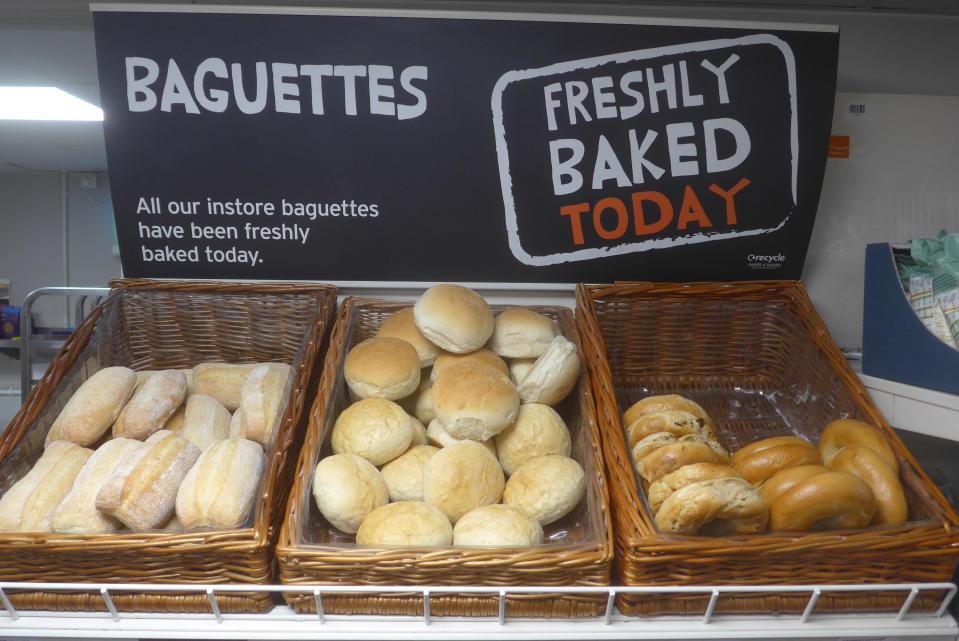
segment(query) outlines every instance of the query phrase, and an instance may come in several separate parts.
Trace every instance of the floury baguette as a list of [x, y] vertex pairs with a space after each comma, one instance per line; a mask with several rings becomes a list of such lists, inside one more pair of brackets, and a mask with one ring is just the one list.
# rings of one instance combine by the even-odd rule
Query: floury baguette
[[178, 491], [176, 499], [176, 517], [184, 530], [198, 527], [231, 528], [240, 526], [246, 519], [250, 511], [264, 466], [265, 456], [259, 444], [245, 439], [228, 439], [215, 442], [204, 452], [188, 473]]
[[177, 370], [165, 370], [152, 373], [136, 389], [132, 397], [120, 413], [113, 427], [114, 437], [143, 440], [161, 429], [182, 404], [186, 394], [187, 380], [184, 374]]
[[47, 446], [55, 441], [69, 441], [85, 447], [95, 444], [110, 428], [132, 395], [136, 384], [136, 373], [125, 367], [108, 367], [98, 371], [88, 378], [71, 397], [55, 420], [46, 437]]
[[168, 431], [162, 430], [148, 437], [144, 447], [128, 455], [101, 489], [96, 498], [96, 508], [117, 519], [132, 530], [148, 530], [162, 527], [173, 514], [177, 492], [188, 472], [200, 455], [199, 449], [187, 440]]
[[70, 491], [76, 477], [93, 452], [68, 441], [54, 441], [48, 444], [42, 456], [24, 477], [12, 486], [0, 500], [0, 531], [27, 532], [51, 532], [51, 518], [55, 509]]

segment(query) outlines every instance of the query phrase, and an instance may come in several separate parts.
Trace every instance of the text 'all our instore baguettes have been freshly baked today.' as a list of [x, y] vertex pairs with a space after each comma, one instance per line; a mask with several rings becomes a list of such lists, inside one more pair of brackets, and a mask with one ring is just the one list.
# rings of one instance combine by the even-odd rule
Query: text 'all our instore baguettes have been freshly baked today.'
[[[260, 244], [265, 241], [305, 245], [310, 239], [314, 224], [325, 219], [377, 219], [380, 215], [380, 206], [375, 203], [362, 203], [352, 199], [335, 202], [299, 202], [281, 198], [279, 202], [258, 202], [239, 199], [223, 200], [207, 197], [200, 200], [165, 200], [156, 196], [140, 196], [137, 205], [137, 234], [142, 241], [140, 248], [142, 261], [152, 263], [226, 263], [256, 266], [265, 262], [259, 249], [242, 246], [244, 242]], [[213, 246], [203, 244], [208, 240], [217, 241], [238, 241], [237, 245], [226, 246], [221, 242]]]

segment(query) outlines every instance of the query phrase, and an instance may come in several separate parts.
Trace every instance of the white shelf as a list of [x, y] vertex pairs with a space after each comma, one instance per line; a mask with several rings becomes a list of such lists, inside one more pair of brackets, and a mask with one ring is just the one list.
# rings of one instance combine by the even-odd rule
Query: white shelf
[[433, 620], [429, 625], [418, 619], [347, 617], [328, 617], [324, 624], [315, 618], [295, 615], [287, 606], [279, 606], [267, 615], [227, 615], [222, 622], [190, 615], [128, 615], [115, 622], [100, 616], [54, 613], [46, 613], [21, 617], [17, 622], [0, 622], [0, 638], [212, 639], [289, 640], [312, 639], [316, 640], [425, 641], [439, 640], [478, 641], [498, 639], [523, 640], [614, 640], [775, 639], [782, 640], [803, 639], [883, 641], [902, 639], [923, 639], [927, 641], [956, 641], [959, 630], [952, 616], [907, 618], [898, 622], [894, 616], [821, 616], [801, 624], [796, 617], [716, 617], [708, 624], [697, 618], [628, 619], [615, 615], [608, 625], [600, 621], [508, 621], [502, 625], [494, 620]]
[[[959, 442], [959, 396], [878, 378], [859, 373], [860, 378], [870, 394], [877, 407], [894, 427], [918, 433]], [[854, 367], [858, 370], [858, 363], [854, 363]]]

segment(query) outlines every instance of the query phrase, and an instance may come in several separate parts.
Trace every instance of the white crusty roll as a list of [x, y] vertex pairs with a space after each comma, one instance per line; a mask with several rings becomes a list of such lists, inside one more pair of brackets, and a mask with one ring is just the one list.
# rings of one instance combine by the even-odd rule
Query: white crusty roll
[[518, 385], [525, 377], [535, 364], [537, 359], [533, 358], [526, 359], [512, 359], [508, 364], [509, 374], [514, 383]]
[[234, 528], [242, 525], [250, 513], [265, 463], [265, 456], [259, 444], [251, 440], [234, 438], [218, 441], [210, 445], [202, 454], [186, 475], [177, 492], [175, 506], [176, 516], [184, 530], [200, 527], [221, 528]]
[[409, 448], [414, 432], [411, 418], [397, 403], [381, 398], [367, 398], [353, 404], [341, 412], [334, 425], [332, 436], [332, 446], [334, 453], [353, 453], [366, 459], [376, 466], [382, 465], [399, 456]]
[[431, 366], [441, 352], [440, 348], [426, 338], [416, 326], [413, 317], [413, 308], [409, 307], [400, 310], [392, 314], [383, 321], [378, 330], [376, 335], [382, 337], [390, 337], [403, 340], [411, 344], [416, 351], [419, 358], [421, 368]]
[[43, 454], [26, 475], [14, 484], [0, 499], [0, 531], [25, 532], [50, 532], [53, 512], [71, 489], [75, 479], [93, 452], [68, 441], [54, 441], [48, 444]]
[[454, 438], [485, 441], [506, 429], [516, 420], [520, 403], [520, 399], [515, 387], [506, 375], [486, 365], [468, 362], [453, 365], [445, 369], [437, 379], [432, 389], [431, 398], [434, 413]]
[[489, 342], [490, 349], [500, 356], [510, 358], [537, 358], [545, 352], [555, 335], [553, 323], [548, 317], [528, 309], [514, 308], [500, 313], [495, 319], [493, 333]]
[[243, 384], [250, 373], [258, 364], [257, 363], [231, 364], [215, 362], [197, 364], [193, 369], [193, 388], [192, 392], [211, 396], [221, 402], [230, 412], [234, 412], [240, 407]]
[[429, 460], [440, 449], [427, 445], [413, 446], [406, 452], [397, 458], [383, 466], [381, 473], [389, 491], [389, 497], [391, 501], [423, 501], [423, 473], [425, 465]]
[[446, 351], [457, 353], [467, 353], [477, 350], [485, 345], [493, 332], [494, 320], [492, 312], [484, 299], [477, 293], [466, 287], [450, 284], [441, 284], [428, 289], [416, 302], [413, 309], [414, 322], [426, 338]]
[[221, 403], [212, 397], [202, 394], [193, 394], [186, 401], [182, 428], [178, 430], [172, 430], [167, 427], [168, 431], [178, 431], [182, 437], [187, 439], [202, 451], [206, 450], [213, 442], [224, 440], [230, 437], [230, 429], [231, 415]]
[[497, 503], [502, 496], [505, 482], [503, 471], [495, 457], [482, 445], [473, 441], [463, 441], [441, 449], [428, 460], [424, 468], [423, 485], [424, 501], [439, 509], [454, 523], [467, 512], [482, 505]]
[[253, 369], [245, 381], [241, 391], [239, 434], [231, 435], [249, 439], [259, 443], [264, 449], [268, 449], [273, 440], [291, 369], [287, 364], [267, 363]]
[[173, 433], [162, 430], [150, 436], [143, 447], [132, 452], [116, 467], [112, 476], [105, 482], [96, 498], [96, 508], [117, 519], [132, 530], [147, 530], [162, 527], [173, 515], [178, 490], [185, 477], [200, 455], [199, 449], [187, 440]]
[[314, 499], [321, 513], [335, 528], [345, 533], [354, 534], [369, 513], [389, 502], [389, 490], [380, 472], [367, 459], [348, 453], [342, 453], [324, 458], [316, 466], [312, 482], [312, 491]]
[[403, 340], [389, 337], [374, 337], [365, 340], [352, 347], [346, 357], [344, 365], [344, 376], [351, 393], [358, 399], [377, 397], [389, 400], [398, 400], [410, 395], [416, 390], [419, 384], [421, 371], [419, 357], [411, 344]]
[[503, 495], [503, 504], [514, 506], [536, 520], [542, 525], [547, 525], [558, 520], [573, 510], [584, 496], [586, 488], [585, 473], [578, 462], [568, 457], [556, 455], [546, 455], [529, 460], [512, 475], [506, 485]]
[[553, 454], [569, 457], [571, 445], [569, 432], [561, 416], [548, 405], [531, 403], [520, 406], [516, 422], [495, 437], [497, 455], [506, 474], [511, 475], [525, 462], [538, 456]]
[[453, 529], [453, 546], [494, 546], [499, 547], [528, 546], [542, 543], [543, 529], [539, 522], [514, 506], [499, 504], [478, 507], [466, 514], [458, 521]]
[[409, 401], [411, 412], [423, 425], [428, 425], [435, 417], [432, 405], [432, 382], [428, 376], [423, 375], [421, 379], [421, 383], [414, 394], [409, 397]]
[[518, 391], [523, 403], [539, 403], [554, 405], [562, 401], [576, 385], [581, 367], [581, 362], [575, 344], [559, 334], [552, 341], [544, 354], [539, 357], [517, 386]]
[[[449, 434], [445, 427], [440, 420], [434, 418], [429, 424], [427, 431], [428, 442], [440, 448], [446, 447], [459, 442], [472, 440], [470, 439], [458, 439]], [[494, 439], [490, 439], [480, 443], [495, 457], [497, 454]]]
[[401, 547], [415, 547], [449, 546], [452, 540], [452, 528], [450, 522], [441, 511], [423, 502], [403, 501], [385, 505], [376, 509], [366, 517], [356, 534], [357, 545]]
[[475, 362], [489, 366], [505, 375], [508, 375], [508, 367], [505, 361], [489, 349], [483, 348], [466, 354], [455, 354], [447, 352], [441, 353], [437, 358], [430, 373], [430, 379], [434, 382], [441, 373], [447, 368], [454, 365], [466, 362]]
[[413, 434], [410, 447], [425, 445], [429, 444], [429, 440], [425, 426], [415, 417], [411, 416], [411, 420], [413, 428]]
[[118, 529], [119, 521], [100, 512], [96, 507], [96, 497], [104, 483], [111, 477], [119, 464], [131, 453], [146, 446], [143, 442], [131, 439], [118, 438], [107, 441], [90, 456], [76, 478], [70, 491], [56, 509], [52, 517], [52, 528], [55, 533], [85, 533], [108, 532]]
[[113, 435], [117, 438], [127, 438], [143, 440], [161, 429], [183, 402], [186, 394], [186, 377], [178, 370], [165, 370], [152, 373], [135, 391], [129, 401], [120, 413], [113, 427]]
[[113, 424], [133, 393], [136, 383], [136, 373], [125, 367], [107, 367], [96, 372], [85, 381], [70, 398], [55, 420], [46, 437], [46, 444], [59, 440], [72, 442], [85, 447], [96, 443]]

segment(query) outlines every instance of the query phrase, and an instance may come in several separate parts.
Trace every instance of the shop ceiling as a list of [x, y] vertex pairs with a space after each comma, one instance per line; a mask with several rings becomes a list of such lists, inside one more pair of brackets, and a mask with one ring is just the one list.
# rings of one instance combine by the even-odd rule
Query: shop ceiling
[[[951, 29], [959, 28], [959, 0], [806, 0], [787, 2], [752, 0], [674, 0], [668, 3], [625, 0], [591, 3], [580, 0], [523, 1], [509, 0], [361, 0], [295, 0], [211, 1], [204, 4], [245, 4], [250, 5], [353, 6], [430, 9], [442, 8], [523, 11], [585, 12], [605, 14], [674, 15], [694, 17], [848, 23], [902, 15], [904, 19], [923, 20], [944, 15]], [[91, 17], [85, 0], [1, 0], [0, 5], [0, 86], [55, 86], [99, 106], [99, 98]], [[92, 122], [62, 123], [0, 121], [0, 171], [104, 171], [106, 164], [101, 123]], [[929, 88], [944, 85], [935, 75], [915, 79], [916, 86], [891, 87], [849, 86], [842, 76], [842, 52], [839, 88], [856, 91], [900, 91], [904, 93], [940, 93]], [[200, 4], [173, 0], [167, 4]], [[148, 4], [142, 0], [132, 0], [138, 4]]]

